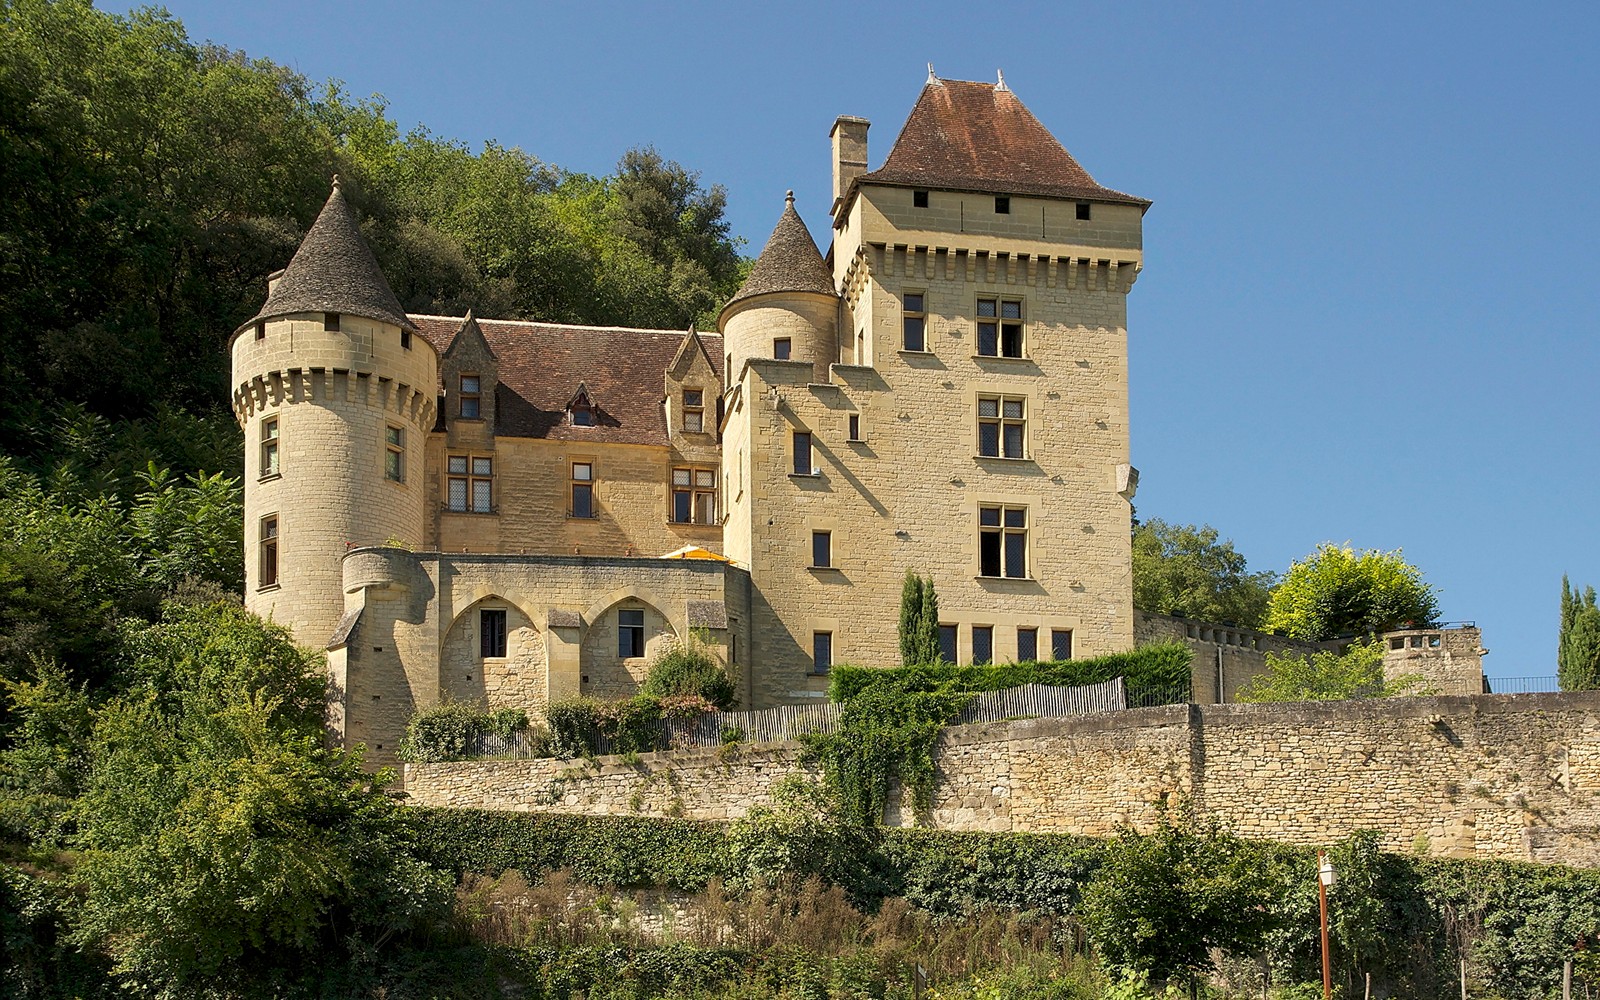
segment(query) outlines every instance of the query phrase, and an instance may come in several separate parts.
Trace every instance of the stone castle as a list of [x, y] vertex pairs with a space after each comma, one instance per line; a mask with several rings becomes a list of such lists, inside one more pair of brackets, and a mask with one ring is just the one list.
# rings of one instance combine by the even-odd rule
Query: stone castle
[[[1130, 504], [1139, 477], [1130, 463], [1126, 299], [1142, 264], [1142, 217], [1151, 202], [1099, 185], [1005, 85], [941, 80], [931, 75], [882, 166], [868, 171], [867, 120], [841, 116], [832, 129], [831, 243], [823, 255], [790, 200], [743, 286], [721, 311], [717, 333], [603, 328], [405, 313], [382, 274], [338, 185], [286, 269], [270, 277], [265, 305], [231, 337], [235, 412], [246, 433], [246, 604], [327, 653], [338, 696], [331, 715], [338, 736], [388, 763], [413, 712], [442, 698], [531, 710], [574, 695], [629, 696], [662, 645], [699, 630], [739, 678], [742, 705], [758, 708], [824, 697], [832, 663], [895, 664], [900, 586], [907, 570], [933, 577], [940, 598], [943, 654], [955, 663], [1062, 658], [1131, 649], [1137, 637], [1131, 585]], [[1196, 665], [1196, 700], [1225, 700], [1238, 683], [1217, 651], [1215, 678]]]

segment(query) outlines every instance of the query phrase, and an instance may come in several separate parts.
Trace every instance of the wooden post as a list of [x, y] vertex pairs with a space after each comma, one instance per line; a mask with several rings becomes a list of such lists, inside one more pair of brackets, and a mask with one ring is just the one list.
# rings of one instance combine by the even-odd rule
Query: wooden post
[[1371, 972], [1366, 972], [1365, 977], [1364, 1000], [1370, 1000], [1371, 996]]
[[1464, 957], [1459, 960], [1460, 976], [1460, 984], [1461, 1000], [1468, 1000], [1467, 988], [1466, 965]]
[[1573, 972], [1573, 960], [1570, 958], [1564, 961], [1563, 970], [1563, 1000], [1571, 1000], [1571, 992]]
[[1319, 879], [1320, 929], [1324, 1000], [1331, 1000], [1331, 967], [1329, 949], [1329, 938], [1327, 892], [1326, 880], [1321, 873], [1322, 866], [1325, 861], [1325, 852], [1319, 851]]

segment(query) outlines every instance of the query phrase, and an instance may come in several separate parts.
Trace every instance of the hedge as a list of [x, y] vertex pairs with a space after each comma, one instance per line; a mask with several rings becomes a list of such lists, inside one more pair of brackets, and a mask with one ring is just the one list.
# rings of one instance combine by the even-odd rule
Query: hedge
[[1088, 659], [976, 665], [935, 664], [887, 668], [838, 665], [832, 669], [829, 693], [831, 701], [847, 702], [871, 687], [885, 685], [904, 691], [942, 691], [974, 693], [1001, 690], [1028, 684], [1075, 686], [1105, 682], [1121, 675], [1127, 679], [1130, 701], [1138, 702], [1180, 690], [1186, 692], [1191, 678], [1192, 651], [1185, 644], [1175, 643], [1148, 646]]

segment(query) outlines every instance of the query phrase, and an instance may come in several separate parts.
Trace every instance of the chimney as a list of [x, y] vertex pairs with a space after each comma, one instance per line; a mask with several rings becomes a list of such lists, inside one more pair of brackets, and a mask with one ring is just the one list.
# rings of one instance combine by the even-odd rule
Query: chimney
[[267, 280], [267, 295], [270, 297], [280, 280], [284, 274], [286, 269], [280, 269], [268, 275]]
[[840, 116], [836, 121], [830, 134], [833, 146], [834, 162], [834, 200], [832, 212], [837, 213], [841, 200], [853, 181], [867, 171], [867, 132], [871, 122], [863, 118], [851, 116]]

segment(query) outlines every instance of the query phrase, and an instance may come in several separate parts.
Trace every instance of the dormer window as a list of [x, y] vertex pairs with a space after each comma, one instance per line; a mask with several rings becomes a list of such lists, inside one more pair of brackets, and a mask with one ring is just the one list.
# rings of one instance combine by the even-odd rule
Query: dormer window
[[588, 394], [586, 386], [581, 382], [576, 392], [566, 405], [571, 426], [586, 427], [595, 425], [594, 405]]
[[464, 419], [479, 419], [481, 412], [481, 381], [480, 376], [462, 374], [459, 383], [460, 394], [459, 401], [459, 416]]
[[586, 405], [573, 406], [572, 413], [572, 424], [575, 426], [593, 426], [594, 421], [592, 412], [592, 408]]
[[683, 416], [683, 430], [687, 433], [702, 433], [704, 429], [704, 394], [702, 389], [687, 389], [682, 392]]

